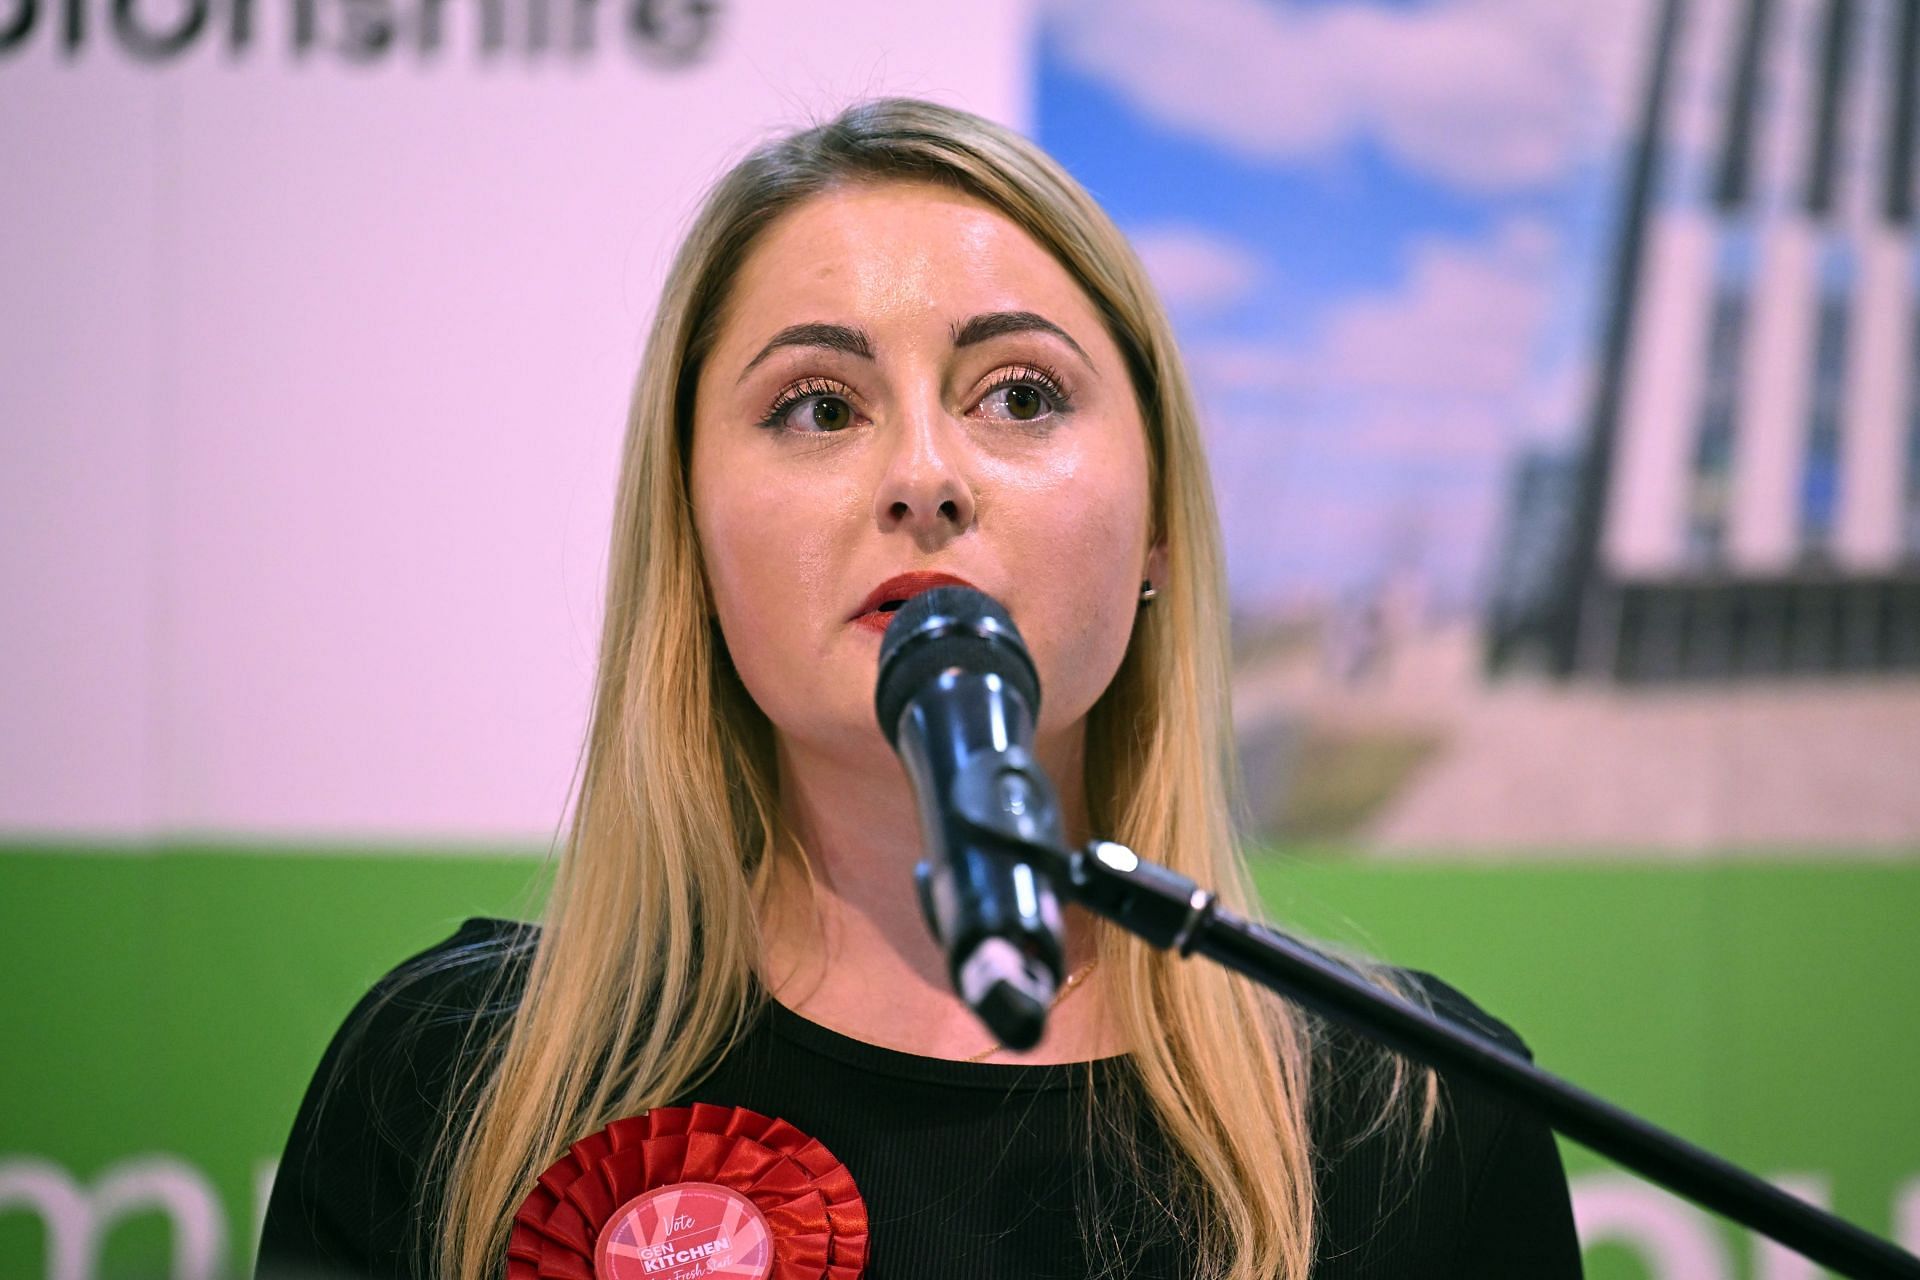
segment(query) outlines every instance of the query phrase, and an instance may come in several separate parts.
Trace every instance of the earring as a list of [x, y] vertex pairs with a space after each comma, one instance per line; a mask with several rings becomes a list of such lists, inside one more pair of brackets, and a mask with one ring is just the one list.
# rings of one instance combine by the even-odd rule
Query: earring
[[1150, 580], [1143, 580], [1139, 599], [1141, 607], [1149, 607], [1158, 594], [1158, 589], [1152, 586]]

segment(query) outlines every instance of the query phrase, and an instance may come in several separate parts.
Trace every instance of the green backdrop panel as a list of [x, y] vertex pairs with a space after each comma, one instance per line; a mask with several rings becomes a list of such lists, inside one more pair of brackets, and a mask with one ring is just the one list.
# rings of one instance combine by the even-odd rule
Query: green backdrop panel
[[[90, 1278], [186, 1277], [199, 1255], [181, 1256], [181, 1239], [214, 1233], [215, 1270], [244, 1270], [267, 1177], [318, 1054], [352, 1002], [395, 961], [447, 935], [467, 914], [531, 915], [543, 881], [538, 860], [491, 851], [315, 850], [170, 846], [149, 850], [0, 848], [0, 1020], [8, 1045], [0, 1060], [0, 1190], [30, 1188], [0, 1208], [0, 1276], [52, 1276], [47, 1187], [58, 1184], [82, 1203], [114, 1179], [166, 1186], [173, 1216], [153, 1208], [70, 1230]], [[1272, 914], [1288, 926], [1442, 975], [1523, 1033], [1543, 1065], [1767, 1176], [1784, 1178], [1875, 1233], [1920, 1232], [1920, 882], [1920, 864], [1833, 859], [1772, 863], [1526, 865], [1344, 862], [1274, 856], [1257, 864], [1257, 881]], [[1595, 1280], [1798, 1280], [1813, 1275], [1571, 1145], [1565, 1146]]]

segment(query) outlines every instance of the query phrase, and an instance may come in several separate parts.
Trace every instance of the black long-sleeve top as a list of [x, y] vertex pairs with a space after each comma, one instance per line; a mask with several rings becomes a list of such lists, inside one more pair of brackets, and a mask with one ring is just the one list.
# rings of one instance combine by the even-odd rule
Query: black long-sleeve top
[[[1102, 1257], [1083, 1244], [1084, 1205], [1123, 1242], [1123, 1276], [1176, 1278], [1193, 1274], [1189, 1248], [1161, 1209], [1165, 1184], [1152, 1170], [1168, 1153], [1142, 1120], [1143, 1166], [1120, 1161], [1087, 1138], [1088, 1067], [960, 1062], [922, 1057], [853, 1040], [770, 1001], [747, 1035], [681, 1100], [744, 1107], [788, 1122], [824, 1143], [851, 1171], [869, 1212], [871, 1249], [863, 1280], [1036, 1280], [1093, 1275]], [[435, 1196], [425, 1162], [450, 1106], [452, 1084], [474, 1065], [470, 1025], [510, 1013], [524, 969], [524, 925], [474, 918], [444, 942], [396, 969], [359, 1003], [330, 1045], [297, 1113], [268, 1207], [260, 1248], [259, 1279], [428, 1277]], [[1421, 1160], [1410, 1158], [1392, 1130], [1355, 1141], [1379, 1106], [1357, 1068], [1373, 1051], [1347, 1033], [1330, 1028], [1329, 1054], [1316, 1072], [1312, 1107], [1319, 1227], [1314, 1280], [1577, 1280], [1582, 1272], [1564, 1171], [1549, 1130], [1466, 1082], [1446, 1081], [1443, 1123]], [[1525, 1053], [1519, 1037], [1430, 974], [1411, 973], [1441, 1013]], [[1125, 1056], [1093, 1062], [1095, 1088], [1139, 1100]]]

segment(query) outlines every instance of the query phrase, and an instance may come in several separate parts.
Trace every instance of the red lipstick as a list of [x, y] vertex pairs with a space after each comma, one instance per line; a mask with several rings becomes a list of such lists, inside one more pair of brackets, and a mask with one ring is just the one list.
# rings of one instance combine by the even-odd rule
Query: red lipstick
[[885, 632], [900, 604], [915, 595], [938, 586], [955, 585], [973, 587], [973, 583], [953, 574], [933, 571], [915, 571], [890, 577], [873, 589], [848, 618], [850, 623], [878, 634]]

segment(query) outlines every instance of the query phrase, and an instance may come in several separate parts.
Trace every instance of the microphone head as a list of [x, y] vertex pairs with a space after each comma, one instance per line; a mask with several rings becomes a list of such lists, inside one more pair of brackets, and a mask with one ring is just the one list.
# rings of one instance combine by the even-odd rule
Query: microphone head
[[899, 608], [883, 636], [880, 649], [875, 705], [882, 732], [896, 749], [901, 715], [910, 699], [942, 672], [953, 668], [979, 675], [996, 675], [1024, 699], [1031, 715], [1037, 721], [1040, 704], [1039, 679], [1026, 645], [1005, 608], [996, 599], [970, 587], [948, 585], [914, 595]]

